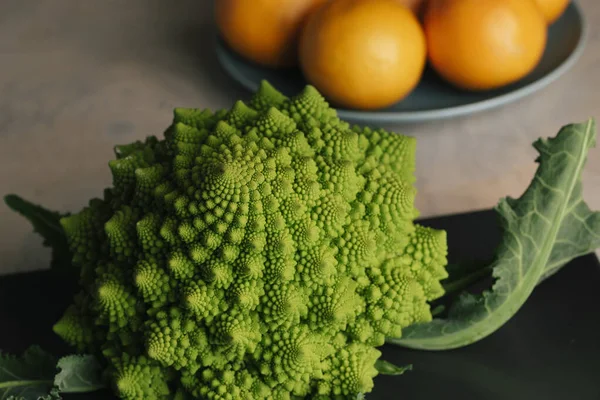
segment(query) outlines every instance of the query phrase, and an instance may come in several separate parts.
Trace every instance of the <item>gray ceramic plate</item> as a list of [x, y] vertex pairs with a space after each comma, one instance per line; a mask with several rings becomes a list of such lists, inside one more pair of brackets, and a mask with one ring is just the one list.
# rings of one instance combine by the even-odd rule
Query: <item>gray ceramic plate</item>
[[[417, 122], [459, 116], [496, 107], [517, 100], [538, 90], [551, 83], [567, 71], [576, 61], [583, 50], [587, 31], [581, 9], [573, 0], [562, 17], [550, 27], [547, 46], [542, 59], [534, 71], [518, 82], [498, 90], [481, 93], [472, 93], [456, 89], [443, 81], [431, 70], [426, 70], [420, 84], [408, 97], [388, 108], [375, 111], [365, 111], [345, 109], [338, 109], [339, 117], [348, 121], [361, 124], [376, 124]], [[266, 79], [277, 88], [287, 95], [296, 94], [307, 83], [298, 69], [276, 70], [259, 67], [247, 61], [235, 53], [224, 44], [222, 40], [218, 39], [216, 47], [219, 61], [228, 74], [249, 90], [255, 91], [262, 79]]]

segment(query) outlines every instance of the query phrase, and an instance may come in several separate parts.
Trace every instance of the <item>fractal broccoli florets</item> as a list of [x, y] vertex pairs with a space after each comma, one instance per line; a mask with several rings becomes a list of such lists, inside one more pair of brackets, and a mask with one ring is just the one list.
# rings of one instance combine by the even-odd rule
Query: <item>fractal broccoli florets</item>
[[166, 399], [182, 393], [200, 399], [353, 399], [372, 390], [381, 346], [386, 337], [400, 337], [404, 327], [432, 319], [428, 302], [444, 294], [440, 281], [446, 277], [446, 233], [416, 224], [417, 211], [414, 204], [415, 139], [380, 129], [359, 128], [345, 123], [311, 85], [289, 99], [264, 82], [248, 104], [239, 101], [229, 110], [175, 109], [173, 122], [161, 138], [154, 137], [115, 148], [115, 159], [109, 162], [113, 185], [78, 213], [61, 219], [73, 256], [73, 264], [80, 269], [81, 291], [53, 330], [77, 349], [102, 356], [115, 392], [123, 399]]

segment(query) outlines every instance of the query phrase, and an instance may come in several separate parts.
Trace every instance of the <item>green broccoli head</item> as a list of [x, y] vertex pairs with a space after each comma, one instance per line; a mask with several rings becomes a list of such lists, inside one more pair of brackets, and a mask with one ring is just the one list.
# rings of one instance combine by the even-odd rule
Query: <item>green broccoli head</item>
[[432, 319], [428, 302], [444, 294], [440, 281], [446, 277], [446, 233], [415, 224], [414, 189], [415, 139], [378, 129], [352, 127], [338, 118], [322, 96], [311, 85], [289, 99], [264, 82], [248, 104], [239, 101], [229, 110], [175, 109], [173, 122], [161, 140], [155, 137], [115, 148], [116, 158], [109, 163], [114, 184], [80, 212], [61, 220], [73, 253], [73, 263], [81, 269], [81, 291], [53, 330], [74, 347], [103, 356], [116, 393], [123, 399], [163, 399], [181, 390], [196, 398], [218, 399], [352, 398], [372, 390], [379, 350], [386, 337], [400, 337], [404, 327]]

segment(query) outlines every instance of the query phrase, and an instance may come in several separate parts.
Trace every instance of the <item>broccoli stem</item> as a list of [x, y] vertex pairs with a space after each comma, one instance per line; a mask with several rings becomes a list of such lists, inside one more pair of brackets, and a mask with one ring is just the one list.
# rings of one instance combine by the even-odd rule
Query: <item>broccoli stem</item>
[[453, 279], [449, 282], [443, 285], [445, 292], [444, 297], [448, 297], [456, 294], [461, 292], [465, 290], [484, 279], [490, 276], [492, 271], [492, 266], [493, 265], [489, 264], [482, 267], [476, 269], [464, 275], [457, 278]]

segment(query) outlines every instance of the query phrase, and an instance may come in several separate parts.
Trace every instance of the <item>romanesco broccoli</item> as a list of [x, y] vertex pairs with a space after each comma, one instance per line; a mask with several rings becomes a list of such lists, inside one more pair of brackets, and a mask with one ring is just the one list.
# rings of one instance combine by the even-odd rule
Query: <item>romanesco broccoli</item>
[[404, 327], [432, 320], [428, 302], [442, 296], [447, 252], [445, 232], [416, 225], [414, 175], [415, 139], [378, 129], [356, 128], [339, 119], [321, 95], [311, 86], [289, 99], [265, 82], [247, 105], [239, 100], [230, 110], [175, 109], [173, 122], [161, 139], [154, 137], [115, 148], [116, 158], [109, 163], [114, 185], [79, 212], [61, 220], [76, 265], [80, 270], [81, 291], [53, 330], [80, 351], [91, 352], [102, 357], [116, 393], [123, 399], [166, 399], [184, 392], [191, 397], [210, 399], [353, 399], [372, 390], [379, 350], [386, 337], [400, 337]]

